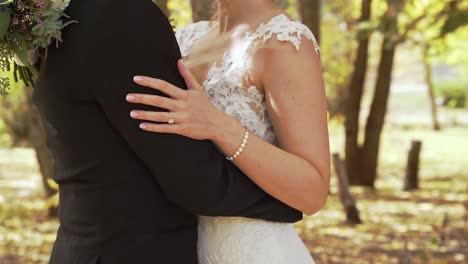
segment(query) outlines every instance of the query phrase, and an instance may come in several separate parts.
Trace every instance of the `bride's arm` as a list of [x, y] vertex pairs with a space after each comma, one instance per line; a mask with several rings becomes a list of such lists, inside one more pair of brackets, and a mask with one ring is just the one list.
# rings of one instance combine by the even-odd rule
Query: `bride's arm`
[[[322, 208], [328, 196], [330, 174], [326, 103], [320, 59], [312, 41], [303, 41], [299, 53], [291, 45], [271, 40], [268, 47], [258, 52], [256, 69], [261, 68], [258, 75], [266, 94], [268, 108], [277, 136], [279, 147], [274, 146], [255, 135], [251, 136], [244, 151], [234, 162], [244, 173], [269, 194], [289, 205], [307, 214], [314, 214]], [[215, 107], [210, 101], [191, 73], [179, 62], [180, 70], [190, 90], [186, 91], [164, 81], [141, 76], [135, 79], [138, 84], [159, 90], [172, 98], [134, 94], [128, 98], [131, 102], [149, 105], [167, 109], [173, 113], [176, 123], [172, 125], [166, 123], [170, 117], [167, 112], [132, 111], [132, 118], [164, 123], [157, 124], [145, 122], [140, 125], [142, 129], [153, 132], [177, 134], [200, 140], [212, 140], [228, 155], [235, 153], [241, 142], [245, 130], [237, 120]]]
[[[271, 195], [291, 206], [307, 214], [313, 214], [322, 208], [326, 201], [329, 189], [330, 167], [327, 122], [326, 101], [322, 70], [319, 56], [316, 52], [312, 41], [303, 41], [299, 53], [290, 45], [273, 39], [268, 48], [260, 50], [255, 60], [257, 69], [261, 69], [258, 74], [266, 95], [269, 115], [273, 123], [279, 145], [279, 147], [274, 146], [254, 135], [250, 137], [244, 152], [234, 161], [239, 168], [263, 189]], [[226, 124], [218, 132], [214, 141], [227, 153], [233, 153], [239, 147], [239, 137], [242, 133], [243, 129], [235, 119], [227, 119]]]

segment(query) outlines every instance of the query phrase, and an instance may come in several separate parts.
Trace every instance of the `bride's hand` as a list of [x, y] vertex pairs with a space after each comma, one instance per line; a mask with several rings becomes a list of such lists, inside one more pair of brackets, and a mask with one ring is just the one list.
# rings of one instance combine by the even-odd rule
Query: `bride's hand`
[[[134, 119], [148, 121], [140, 124], [141, 129], [151, 132], [176, 134], [198, 140], [213, 140], [216, 136], [217, 131], [224, 120], [227, 118], [225, 113], [213, 105], [207, 96], [203, 88], [198, 82], [190, 71], [186, 68], [181, 59], [178, 63], [179, 70], [185, 81], [189, 90], [182, 89], [162, 80], [141, 76], [135, 76], [134, 81], [139, 85], [158, 90], [170, 97], [142, 94], [128, 94], [126, 100], [132, 103], [147, 105], [165, 109], [170, 112], [161, 112], [134, 110], [129, 115]], [[175, 123], [170, 124], [171, 117]]]

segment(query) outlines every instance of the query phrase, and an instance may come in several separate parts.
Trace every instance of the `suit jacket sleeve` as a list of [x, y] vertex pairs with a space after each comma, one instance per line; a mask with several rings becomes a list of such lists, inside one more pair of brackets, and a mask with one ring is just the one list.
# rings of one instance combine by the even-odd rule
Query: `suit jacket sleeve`
[[[185, 88], [185, 84], [178, 72], [176, 64], [180, 54], [172, 28], [164, 15], [150, 0], [135, 0], [128, 14], [120, 14], [110, 21], [108, 25], [100, 24], [103, 31], [93, 45], [99, 48], [99, 60], [102, 65], [100, 78], [102, 82], [95, 91], [95, 95], [112, 126], [119, 132], [153, 175], [169, 199], [178, 205], [200, 215], [217, 216], [239, 216], [283, 222], [294, 222], [301, 219], [302, 214], [268, 195], [257, 186], [221, 154], [210, 141], [198, 141], [175, 135], [149, 133], [138, 129], [139, 122], [131, 119], [128, 115], [132, 109], [161, 110], [128, 104], [125, 100], [126, 94], [131, 92], [138, 93], [159, 94], [151, 89], [140, 87], [132, 82], [132, 77], [137, 74], [146, 75], [165, 80], [179, 87]], [[115, 56], [119, 57], [121, 63], [117, 65], [106, 65], [106, 61], [115, 61]], [[99, 43], [113, 43], [112, 47], [99, 46]]]

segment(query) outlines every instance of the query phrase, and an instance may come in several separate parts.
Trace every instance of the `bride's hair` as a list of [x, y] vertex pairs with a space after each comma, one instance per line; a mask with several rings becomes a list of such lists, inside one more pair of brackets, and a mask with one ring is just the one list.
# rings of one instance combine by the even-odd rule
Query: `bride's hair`
[[[212, 5], [212, 9], [213, 15], [211, 18], [211, 20], [212, 22], [218, 20], [220, 16], [220, 12], [225, 12], [229, 9], [228, 8], [227, 0], [219, 0], [215, 1], [213, 1]], [[218, 3], [218, 1], [220, 1], [224, 2], [223, 3], [224, 10], [220, 10], [220, 6]]]

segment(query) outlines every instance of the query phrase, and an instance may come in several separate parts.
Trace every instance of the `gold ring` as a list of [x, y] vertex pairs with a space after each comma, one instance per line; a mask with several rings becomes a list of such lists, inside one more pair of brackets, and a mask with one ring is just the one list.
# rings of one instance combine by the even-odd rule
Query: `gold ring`
[[170, 112], [168, 112], [169, 116], [169, 118], [168, 123], [172, 125], [173, 124], [175, 123], [175, 119], [172, 113]]

